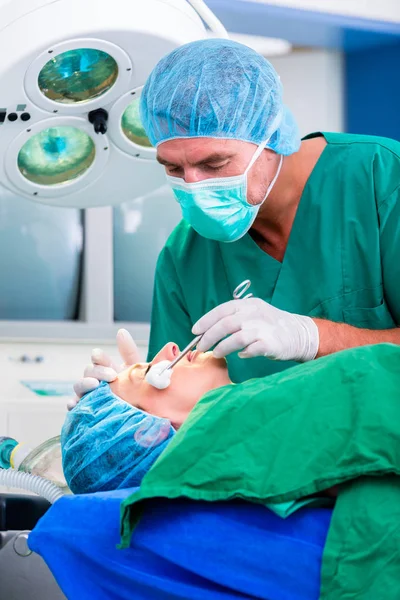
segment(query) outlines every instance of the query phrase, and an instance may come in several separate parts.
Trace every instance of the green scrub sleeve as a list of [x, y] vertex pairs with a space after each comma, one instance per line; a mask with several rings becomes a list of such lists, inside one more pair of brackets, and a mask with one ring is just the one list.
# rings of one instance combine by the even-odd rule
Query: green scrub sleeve
[[397, 325], [400, 325], [400, 184], [378, 207], [380, 231], [381, 257], [384, 295], [390, 311]]
[[150, 340], [147, 360], [150, 362], [166, 343], [171, 342], [175, 342], [182, 350], [194, 337], [191, 332], [192, 324], [186, 308], [182, 291], [178, 279], [173, 261], [168, 248], [166, 246], [162, 251], [159, 257], [156, 268], [153, 297]]

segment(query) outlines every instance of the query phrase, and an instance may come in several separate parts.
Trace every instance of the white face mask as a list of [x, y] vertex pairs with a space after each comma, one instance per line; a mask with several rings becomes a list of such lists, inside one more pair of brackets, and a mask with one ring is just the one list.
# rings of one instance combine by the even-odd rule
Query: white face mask
[[281, 156], [277, 171], [267, 190], [263, 201], [258, 205], [250, 205], [247, 200], [248, 173], [267, 145], [269, 139], [259, 145], [244, 173], [236, 176], [210, 179], [193, 183], [186, 183], [183, 179], [167, 176], [168, 181], [182, 210], [183, 217], [193, 228], [198, 233], [204, 237], [222, 242], [231, 242], [236, 241], [245, 235], [253, 224], [261, 206], [267, 198], [275, 184], [282, 166], [283, 156]]

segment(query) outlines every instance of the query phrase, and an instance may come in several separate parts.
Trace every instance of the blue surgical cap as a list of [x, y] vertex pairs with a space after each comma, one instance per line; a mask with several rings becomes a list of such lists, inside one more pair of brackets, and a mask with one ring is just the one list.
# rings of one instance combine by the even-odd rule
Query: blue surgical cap
[[107, 383], [103, 383], [95, 390], [85, 395], [74, 409], [68, 413], [62, 430], [61, 439], [64, 475], [71, 491], [75, 493], [88, 493], [140, 486], [141, 481], [167, 445], [175, 432], [168, 420], [151, 415], [130, 405], [112, 393]]
[[279, 77], [271, 64], [267, 60], [247, 46], [226, 39], [210, 39], [187, 44], [176, 49], [157, 64], [144, 87], [141, 97], [141, 116], [147, 135], [154, 146], [175, 138], [191, 138], [206, 137], [247, 141], [258, 145], [269, 139], [267, 146], [279, 154], [289, 155], [299, 150], [300, 138], [297, 126], [291, 113], [282, 101], [282, 85]]

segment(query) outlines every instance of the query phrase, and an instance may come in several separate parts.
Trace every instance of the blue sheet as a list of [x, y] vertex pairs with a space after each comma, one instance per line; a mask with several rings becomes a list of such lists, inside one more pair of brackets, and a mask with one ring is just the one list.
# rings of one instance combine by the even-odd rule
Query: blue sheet
[[133, 600], [173, 600], [177, 599], [204, 600], [260, 599], [267, 600], [317, 600], [319, 595], [320, 569], [323, 549], [331, 517], [331, 510], [305, 508], [284, 520], [262, 506], [237, 501], [226, 503], [208, 503], [179, 500], [173, 501], [156, 501], [149, 503], [135, 532], [129, 550], [118, 550], [119, 536], [119, 511], [121, 500], [131, 493], [133, 489], [79, 496], [70, 496], [57, 501], [40, 521], [29, 537], [29, 546], [44, 558], [68, 600]]

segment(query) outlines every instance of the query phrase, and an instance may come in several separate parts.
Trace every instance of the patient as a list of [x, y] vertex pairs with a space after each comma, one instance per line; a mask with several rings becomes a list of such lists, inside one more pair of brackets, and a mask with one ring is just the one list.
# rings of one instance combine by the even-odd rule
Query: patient
[[[156, 356], [151, 363], [139, 363], [121, 372], [116, 380], [110, 384], [104, 382], [95, 390], [85, 395], [80, 402], [67, 416], [61, 435], [64, 473], [70, 489], [75, 493], [85, 493], [120, 489], [139, 486], [144, 476], [150, 469], [199, 400], [209, 391], [231, 384], [225, 359], [216, 359], [211, 352], [203, 353], [191, 352], [175, 366], [169, 387], [163, 390], [152, 387], [145, 379], [146, 373], [152, 364], [166, 360], [171, 361], [181, 352], [176, 344], [168, 343]], [[336, 496], [336, 490], [332, 489], [322, 495]]]
[[143, 478], [202, 396], [211, 390], [231, 384], [225, 359], [216, 359], [211, 352], [205, 353], [191, 352], [174, 367], [170, 386], [162, 391], [153, 387], [145, 380], [145, 374], [152, 364], [165, 360], [172, 361], [180, 351], [176, 344], [168, 343], [157, 355], [151, 363], [139, 363], [121, 372], [116, 380], [110, 384], [104, 382], [95, 390], [85, 395], [79, 403], [67, 416], [61, 434], [64, 473], [71, 491], [75, 493], [86, 493], [138, 486]]

